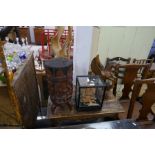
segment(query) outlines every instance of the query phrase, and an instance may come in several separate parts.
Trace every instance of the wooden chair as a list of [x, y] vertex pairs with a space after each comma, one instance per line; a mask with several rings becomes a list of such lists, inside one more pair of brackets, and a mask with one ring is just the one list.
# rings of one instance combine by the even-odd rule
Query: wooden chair
[[[135, 64], [139, 64], [143, 65], [148, 64], [149, 67], [147, 68], [150, 69], [153, 63], [154, 59], [155, 58], [149, 59], [135, 59], [134, 57], [133, 62]], [[145, 76], [146, 77], [142, 76], [142, 78], [148, 78], [149, 74], [149, 71], [147, 76], [146, 74]], [[139, 70], [140, 75], [142, 73], [143, 74], [143, 70]]]
[[121, 57], [115, 57], [113, 58], [107, 58], [106, 65], [106, 66], [110, 63], [114, 63], [125, 64], [123, 63], [128, 64], [129, 64], [131, 60], [131, 58], [126, 58], [128, 59]]
[[119, 67], [115, 70], [118, 70], [122, 68], [126, 69], [125, 70], [124, 76], [123, 79], [123, 83], [124, 87], [122, 91], [123, 95], [122, 93], [121, 99], [128, 99], [129, 97], [129, 93], [130, 93], [132, 89], [131, 88], [133, 84], [133, 81], [138, 78], [139, 79], [143, 78], [142, 77], [142, 75], [139, 74], [139, 70], [143, 70], [142, 69], [146, 72], [143, 72], [143, 75], [145, 77], [147, 73], [149, 66], [147, 64], [143, 65], [137, 64], [125, 64], [127, 65], [123, 65], [117, 66]]
[[133, 62], [133, 63], [138, 64], [148, 64], [152, 65], [152, 64], [154, 60], [154, 58], [150, 59], [135, 59], [134, 57]]
[[139, 112], [139, 117], [136, 119], [139, 121], [144, 121], [149, 119], [147, 117], [149, 113], [153, 113], [154, 115], [155, 111], [155, 106], [152, 105], [155, 103], [155, 78], [149, 78], [151, 79], [146, 79], [138, 80], [140, 79], [135, 80], [133, 89], [131, 98], [129, 107], [128, 111], [127, 118], [132, 118], [132, 116], [135, 104], [137, 97], [139, 97], [140, 91], [142, 87], [145, 83], [146, 87], [146, 89], [142, 96], [142, 107]]
[[[121, 57], [115, 57], [113, 58], [107, 58], [106, 64], [106, 68], [107, 68], [113, 64], [114, 66], [114, 64], [118, 64], [122, 65], [125, 64], [123, 65], [128, 64], [129, 64], [131, 60], [131, 58], [126, 58], [128, 59]], [[117, 81], [114, 87], [113, 92], [115, 96], [116, 94], [116, 92], [118, 80], [119, 80], [119, 83], [122, 83], [122, 78], [123, 80], [125, 70], [123, 68], [119, 68], [116, 72], [116, 68], [112, 68], [114, 69], [112, 71], [117, 78]]]

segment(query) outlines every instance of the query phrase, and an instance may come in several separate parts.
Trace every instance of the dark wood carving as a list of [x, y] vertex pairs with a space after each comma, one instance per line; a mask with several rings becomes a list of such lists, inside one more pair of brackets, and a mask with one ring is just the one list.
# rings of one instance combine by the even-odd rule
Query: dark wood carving
[[108, 80], [109, 84], [107, 87], [107, 89], [105, 97], [107, 99], [113, 99], [114, 97], [113, 93], [113, 89], [116, 84], [116, 80], [117, 80], [113, 72], [112, 73], [113, 68], [114, 68], [118, 65], [116, 64], [112, 64], [106, 68], [104, 68], [104, 67], [101, 63], [99, 57], [99, 55], [98, 55], [92, 60], [91, 64], [91, 68], [92, 72], [96, 75], [99, 75], [100, 77], [103, 81]]
[[57, 107], [59, 107], [62, 109], [64, 109], [65, 104], [66, 105], [71, 109], [71, 102], [73, 90], [72, 78], [73, 74], [73, 64], [72, 60], [69, 60], [65, 58], [55, 58], [51, 60], [49, 60], [44, 62], [48, 84], [48, 86], [51, 102], [52, 100], [52, 107], [51, 109], [53, 113], [54, 113]]
[[124, 68], [125, 70], [124, 76], [123, 78], [123, 82], [124, 86], [123, 93], [121, 99], [127, 99], [129, 98], [129, 94], [131, 90], [131, 88], [135, 79], [138, 78], [140, 78], [141, 80], [142, 76], [138, 74], [139, 72], [137, 71], [144, 69], [142, 70], [146, 70], [146, 72], [144, 73], [146, 73], [148, 69], [148, 65], [131, 64], [125, 64], [127, 65], [121, 65], [117, 68], [119, 69], [120, 68]]
[[142, 108], [141, 108], [139, 116], [137, 120], [147, 120], [147, 115], [152, 112], [151, 106], [152, 108], [152, 106], [155, 102], [155, 78], [153, 78], [149, 79], [137, 80], [134, 82], [134, 86], [131, 99], [130, 102], [130, 104], [128, 112], [127, 118], [131, 118], [132, 116], [133, 111], [135, 102], [136, 102], [136, 99], [138, 96], [142, 85], [145, 84], [147, 85], [147, 89], [146, 90], [142, 96]]
[[99, 56], [98, 54], [92, 61], [91, 64], [91, 68], [92, 72], [96, 75], [99, 75], [102, 80], [107, 80], [105, 79], [111, 80], [114, 84], [115, 80], [115, 77], [113, 73], [111, 72], [112, 68], [116, 65], [112, 66], [114, 65], [109, 66], [106, 70], [105, 68], [100, 61]]
[[35, 70], [34, 66], [34, 62], [33, 55], [31, 55], [26, 64], [23, 68], [22, 70], [16, 78], [14, 82], [13, 83], [13, 87], [17, 97], [19, 101], [20, 111], [21, 111], [22, 123], [24, 127], [29, 128], [34, 127], [39, 109], [39, 100], [38, 87], [37, 83]]

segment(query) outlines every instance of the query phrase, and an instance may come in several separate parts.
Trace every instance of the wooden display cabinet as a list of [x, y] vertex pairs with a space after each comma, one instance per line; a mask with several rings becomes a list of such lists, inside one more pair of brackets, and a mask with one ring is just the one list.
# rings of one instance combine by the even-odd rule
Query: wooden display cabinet
[[29, 27], [18, 27], [19, 32], [20, 36], [20, 37], [25, 39], [27, 37], [29, 45], [31, 42], [31, 40]]
[[[44, 27], [43, 26], [41, 27], [35, 27], [34, 29], [35, 43], [37, 45], [41, 45], [41, 35], [44, 31]], [[47, 44], [47, 40], [45, 37], [45, 44]]]

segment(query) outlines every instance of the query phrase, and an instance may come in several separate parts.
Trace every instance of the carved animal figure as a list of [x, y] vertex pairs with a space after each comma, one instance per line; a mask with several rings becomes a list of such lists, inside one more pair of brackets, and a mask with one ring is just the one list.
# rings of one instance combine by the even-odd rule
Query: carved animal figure
[[95, 75], [99, 75], [101, 79], [105, 81], [106, 80], [110, 81], [109, 82], [109, 86], [108, 84], [106, 93], [105, 98], [108, 99], [113, 99], [114, 97], [113, 93], [112, 92], [113, 89], [116, 83], [116, 79], [117, 79], [112, 72], [112, 68], [114, 67], [113, 65], [108, 68], [109, 69], [104, 68], [104, 67], [101, 63], [99, 57], [99, 55], [98, 55], [92, 60], [91, 65], [91, 69], [92, 71]]

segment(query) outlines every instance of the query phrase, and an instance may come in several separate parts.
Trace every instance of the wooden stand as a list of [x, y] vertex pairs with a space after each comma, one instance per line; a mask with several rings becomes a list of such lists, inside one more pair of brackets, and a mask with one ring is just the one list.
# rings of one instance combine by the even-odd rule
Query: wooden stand
[[114, 117], [118, 115], [120, 113], [121, 113], [125, 112], [123, 108], [120, 103], [117, 103], [116, 100], [112, 100], [114, 101], [104, 101], [103, 104], [102, 109], [97, 111], [81, 112], [77, 112], [74, 106], [74, 104], [72, 110], [73, 111], [65, 111], [67, 112], [63, 111], [61, 114], [60, 112], [56, 113], [52, 113], [50, 109], [50, 107], [48, 107], [49, 114], [48, 115], [48, 119], [50, 119], [52, 121], [60, 121], [75, 120], [73, 121], [82, 120], [89, 119], [102, 118], [108, 116], [114, 116]]
[[50, 98], [53, 103], [53, 105], [51, 108], [51, 109], [53, 112], [55, 111], [57, 107], [59, 107], [63, 108], [64, 105], [67, 105], [71, 110], [71, 101], [73, 90], [72, 78], [73, 70], [73, 64], [72, 60], [70, 60], [63, 58], [54, 58], [54, 59], [46, 61], [44, 63], [47, 77], [49, 94], [50, 94]]

